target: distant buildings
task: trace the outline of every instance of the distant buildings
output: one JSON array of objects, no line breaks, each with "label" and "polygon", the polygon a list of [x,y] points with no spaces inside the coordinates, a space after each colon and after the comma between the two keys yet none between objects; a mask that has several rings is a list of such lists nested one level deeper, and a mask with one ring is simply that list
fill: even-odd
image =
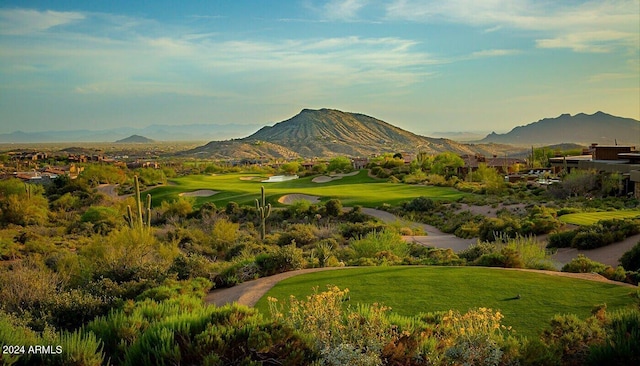
[{"label": "distant buildings", "polygon": [[566,170],[568,172],[574,169],[594,170],[604,174],[619,173],[622,177],[622,185],[626,194],[632,195],[636,198],[640,199],[640,152],[633,146],[601,146],[597,144],[592,144],[589,148],[584,151],[582,155],[576,156],[558,157],[549,159],[551,166]]}]

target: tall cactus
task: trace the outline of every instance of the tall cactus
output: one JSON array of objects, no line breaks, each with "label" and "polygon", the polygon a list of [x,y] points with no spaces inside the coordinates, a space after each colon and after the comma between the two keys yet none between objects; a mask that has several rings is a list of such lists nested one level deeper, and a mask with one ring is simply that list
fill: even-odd
[{"label": "tall cactus", "polygon": [[138,227],[142,229],[151,227],[151,195],[147,194],[146,204],[146,208],[143,215],[143,204],[140,193],[140,189],[139,180],[137,174],[134,177],[135,192],[136,208],[136,215],[134,216],[131,206],[127,204],[127,215],[125,216],[125,220],[131,228]]},{"label": "tall cactus", "polygon": [[260,219],[260,228],[261,240],[264,241],[266,234],[266,219],[270,216],[271,212],[271,204],[266,204],[264,186],[261,186],[261,202],[257,199],[255,199],[256,208],[257,208]]}]

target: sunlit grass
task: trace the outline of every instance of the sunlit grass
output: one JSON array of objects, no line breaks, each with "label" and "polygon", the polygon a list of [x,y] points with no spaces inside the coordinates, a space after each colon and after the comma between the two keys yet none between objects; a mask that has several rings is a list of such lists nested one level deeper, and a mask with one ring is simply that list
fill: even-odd
[{"label": "sunlit grass", "polygon": [[[312,176],[290,181],[273,183],[262,183],[260,179],[267,179],[267,176],[256,174],[230,174],[206,176],[202,175],[196,175],[172,179],[169,185],[155,188],[150,191],[156,204],[164,200],[177,198],[179,193],[203,189],[208,189],[221,192],[213,196],[196,198],[196,203],[213,202],[219,206],[226,205],[230,200],[242,204],[252,204],[253,200],[259,196],[260,186],[264,185],[268,201],[275,205],[282,195],[295,193],[319,196],[324,201],[333,198],[340,199],[345,206],[360,205],[367,207],[376,207],[385,204],[396,205],[419,196],[424,196],[442,200],[454,200],[469,194],[447,187],[440,187],[381,182],[368,176],[364,169],[359,174],[325,183],[312,183]],[[247,181],[246,177],[255,178]]]},{"label": "sunlit grass", "polygon": [[350,289],[350,304],[371,304],[376,302],[392,307],[394,313],[409,316],[424,312],[443,311],[451,309],[465,312],[472,308],[483,307],[498,309],[506,316],[502,324],[514,327],[519,334],[531,337],[535,336],[547,326],[552,316],[556,314],[575,314],[583,318],[589,316],[593,306],[606,303],[608,311],[634,304],[631,295],[636,289],[612,284],[528,272],[474,267],[369,267],[327,271],[296,276],[280,282],[255,305],[263,314],[268,314],[268,305],[266,300],[268,296],[286,300],[291,295],[302,298],[312,293],[314,286],[323,292],[328,284]]},{"label": "sunlit grass", "polygon": [[623,210],[621,211],[591,212],[576,213],[568,214],[559,217],[559,220],[566,223],[584,226],[593,224],[601,220],[620,219],[640,217],[640,210]]}]

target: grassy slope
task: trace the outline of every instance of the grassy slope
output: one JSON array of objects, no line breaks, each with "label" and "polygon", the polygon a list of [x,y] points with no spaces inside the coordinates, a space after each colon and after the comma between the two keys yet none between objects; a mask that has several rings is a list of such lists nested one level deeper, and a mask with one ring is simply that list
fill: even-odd
[{"label": "grassy slope", "polygon": [[559,217],[559,220],[566,223],[578,225],[590,225],[595,223],[600,220],[617,219],[631,218],[640,216],[640,210],[625,210],[623,211],[590,212],[577,213],[564,215]]},{"label": "grassy slope", "polygon": [[466,194],[447,187],[422,186],[388,183],[368,177],[367,172],[363,170],[357,175],[325,183],[312,183],[312,177],[308,177],[286,182],[270,183],[261,183],[259,179],[247,181],[239,178],[251,176],[261,178],[255,174],[229,174],[214,176],[203,176],[197,175],[179,178],[171,180],[172,185],[155,188],[149,192],[153,197],[155,204],[159,204],[162,200],[175,199],[179,193],[201,189],[209,189],[222,192],[210,197],[196,199],[197,205],[207,202],[213,202],[220,207],[232,200],[240,204],[252,204],[253,200],[258,197],[261,185],[265,186],[268,201],[277,205],[277,199],[286,194],[298,193],[319,196],[326,200],[332,198],[339,198],[345,206],[360,205],[368,207],[376,207],[384,203],[395,205],[419,196],[425,196],[445,200],[454,200]]},{"label": "grassy slope", "polygon": [[[267,295],[283,301],[293,294],[299,299],[311,293],[316,285],[322,292],[328,284],[350,289],[351,304],[376,302],[391,306],[394,312],[403,315],[415,315],[421,312],[441,311],[455,309],[465,313],[469,308],[486,307],[500,310],[505,316],[503,324],[513,326],[518,334],[530,337],[535,336],[547,325],[554,314],[573,313],[583,318],[589,315],[593,305],[606,303],[610,311],[630,304],[634,301],[629,295],[635,289],[610,284],[528,272],[472,267],[367,267],[361,268],[321,272],[292,277],[279,283],[260,300],[255,307],[268,314]],[[522,295],[520,299],[512,299],[518,294]]]}]

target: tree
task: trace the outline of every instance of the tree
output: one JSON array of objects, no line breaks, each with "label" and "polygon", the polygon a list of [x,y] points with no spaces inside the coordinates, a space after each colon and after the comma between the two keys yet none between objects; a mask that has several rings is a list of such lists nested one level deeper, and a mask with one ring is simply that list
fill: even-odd
[{"label": "tree", "polygon": [[330,160],[329,163],[327,170],[331,172],[347,172],[352,170],[352,164],[350,159],[346,157],[342,156],[341,157],[337,157]]},{"label": "tree", "polygon": [[280,169],[283,173],[288,175],[292,175],[300,171],[301,166],[299,162],[293,161],[281,165]]},{"label": "tree", "polygon": [[432,166],[432,170],[434,173],[442,175],[448,178],[456,174],[457,169],[462,167],[465,165],[464,160],[454,153],[450,152],[445,152],[438,155],[434,158]]},{"label": "tree", "polygon": [[471,174],[471,179],[474,181],[480,182],[484,184],[487,192],[494,194],[501,192],[505,186],[504,178],[502,176],[495,168],[489,167],[485,164],[481,163],[476,171]]}]

